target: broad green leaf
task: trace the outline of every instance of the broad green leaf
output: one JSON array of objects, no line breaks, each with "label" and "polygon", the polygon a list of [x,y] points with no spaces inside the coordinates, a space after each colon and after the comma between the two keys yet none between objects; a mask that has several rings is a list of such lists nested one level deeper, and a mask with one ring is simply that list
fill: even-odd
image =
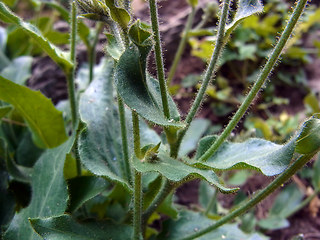
[{"label": "broad green leaf", "polygon": [[309,154],[319,150],[320,146],[320,114],[315,114],[314,116],[305,122],[304,123],[301,128],[301,131],[296,141],[296,151],[301,154]]},{"label": "broad green leaf", "polygon": [[16,214],[4,236],[4,240],[15,240],[19,239],[28,240],[37,240],[41,239],[33,230],[27,218],[42,218],[60,215],[64,213],[67,206],[68,197],[67,186],[63,176],[63,170],[66,154],[69,153],[74,143],[75,138],[74,136],[69,138],[69,140],[57,148],[47,150],[40,158],[35,165],[31,183],[32,189],[32,198],[28,207]]},{"label": "broad green leaf", "polygon": [[81,161],[87,169],[96,175],[106,177],[111,180],[121,183],[130,191],[130,186],[125,175],[122,164],[122,147],[119,119],[118,114],[114,107],[112,83],[113,73],[112,69],[113,63],[110,61],[106,61],[104,67],[104,72],[95,78],[81,97],[79,106],[81,119],[88,126],[80,133],[79,146],[79,150]]},{"label": "broad green leaf", "polygon": [[144,23],[142,23],[139,19],[133,24],[132,24],[129,30],[129,36],[133,43],[139,47],[140,46],[145,46],[152,45],[151,40],[152,34],[150,31],[150,26]]},{"label": "broad green leaf", "polygon": [[124,9],[116,6],[115,1],[113,0],[104,0],[109,10],[110,17],[116,22],[117,22],[122,29],[127,29],[129,23],[131,19],[131,18],[128,12]]},{"label": "broad green leaf", "polygon": [[[180,214],[180,218],[176,221],[171,219],[164,221],[163,226],[163,230],[160,235],[155,239],[159,240],[175,240],[182,239],[191,235],[201,230],[214,224],[214,222],[200,213],[189,211],[181,211]],[[195,239],[200,240],[219,240],[223,239],[232,240],[262,240],[267,238],[261,235],[256,234],[247,234],[241,231],[237,226],[237,224],[225,224],[217,229]]]},{"label": "broad green leaf", "polygon": [[132,227],[127,225],[119,225],[114,223],[110,221],[100,222],[93,222],[91,221],[80,223],[74,220],[71,216],[67,215],[60,216],[46,219],[30,219],[31,224],[38,234],[47,240],[95,240],[118,239],[131,239],[132,232]]},{"label": "broad green leaf", "polygon": [[72,62],[69,59],[68,54],[62,51],[58,48],[50,43],[41,33],[38,28],[37,28],[33,25],[29,23],[22,21],[22,19],[15,15],[6,5],[1,2],[0,3],[0,19],[5,21],[5,22],[14,24],[23,30],[38,43],[41,48],[65,71],[69,71],[73,66]]},{"label": "broad green leaf", "polygon": [[158,105],[159,100],[157,100],[160,95],[159,92],[156,96],[152,94],[156,91],[149,86],[154,86],[152,79],[149,84],[147,79],[145,71],[146,63],[146,54],[140,57],[140,53],[137,47],[131,45],[121,56],[115,70],[115,81],[118,92],[128,107],[135,111],[142,117],[147,120],[156,124],[164,126],[183,127],[183,124],[175,122],[174,120],[167,120],[164,115],[162,111],[162,107]]},{"label": "broad green leaf", "polygon": [[235,188],[231,189],[223,186],[220,182],[218,177],[213,171],[209,170],[204,170],[192,167],[178,160],[171,158],[167,154],[160,152],[157,157],[153,162],[148,162],[144,160],[142,161],[134,156],[132,162],[134,168],[138,171],[142,173],[151,172],[158,172],[170,181],[175,182],[180,182],[189,178],[201,178],[218,187],[222,192],[231,193],[236,191],[239,189]]},{"label": "broad green leaf", "polygon": [[70,202],[68,207],[68,211],[73,212],[77,210],[80,207],[87,201],[96,196],[105,190],[106,190],[109,185],[104,179],[92,176],[80,176],[82,177],[78,177],[71,179],[68,181],[70,197]]},{"label": "broad green leaf", "polygon": [[34,91],[26,87],[14,83],[0,76],[0,99],[13,105],[25,120],[32,131],[33,139],[38,146],[44,148],[52,148],[57,146],[64,142],[67,138],[65,131],[62,113],[57,110],[49,99],[47,98],[38,91]]},{"label": "broad green leaf", "polygon": [[[293,156],[295,145],[295,141],[293,140],[284,145],[280,145],[261,139],[253,138],[241,143],[236,143],[226,142],[218,149],[216,153],[205,162],[199,162],[193,161],[193,165],[200,167],[205,167],[217,170],[240,169],[248,168],[257,170],[268,176],[271,176],[279,174],[287,168]],[[196,159],[198,159],[213,143],[216,139],[216,136],[207,136],[200,140],[198,149],[197,150]]]},{"label": "broad green leaf", "polygon": [[31,75],[31,66],[33,58],[29,56],[23,56],[15,59],[6,67],[1,71],[0,75],[5,78],[10,80],[20,85],[24,85],[26,81]]},{"label": "broad green leaf", "polygon": [[[214,196],[216,199],[216,196],[215,196],[217,189],[216,189],[211,186],[206,182],[201,180],[199,188],[199,192],[198,199],[199,203],[203,209],[206,209]],[[217,198],[215,201],[215,202],[209,212],[217,213]]]},{"label": "broad green leaf", "polygon": [[195,119],[195,120],[191,122],[191,124],[182,141],[179,151],[179,156],[184,156],[195,150],[196,147],[199,140],[203,135],[210,125],[210,121],[206,119]]},{"label": "broad green leaf", "polygon": [[4,117],[13,109],[12,106],[8,105],[9,106],[1,106],[0,109],[0,119]]}]

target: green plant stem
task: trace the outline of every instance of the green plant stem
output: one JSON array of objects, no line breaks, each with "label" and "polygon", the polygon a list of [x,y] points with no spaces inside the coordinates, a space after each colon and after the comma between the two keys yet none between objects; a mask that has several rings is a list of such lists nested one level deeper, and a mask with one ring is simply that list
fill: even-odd
[{"label": "green plant stem", "polygon": [[125,114],[124,104],[120,96],[118,94],[118,106],[120,118],[121,135],[122,141],[122,150],[123,154],[124,166],[125,176],[126,176],[129,183],[131,182],[131,170],[129,158],[128,142],[127,135],[126,121]]},{"label": "green plant stem", "polygon": [[155,55],[157,70],[157,74],[160,87],[161,96],[163,109],[164,114],[167,119],[170,119],[169,104],[168,106],[167,86],[165,82],[165,76],[163,60],[159,29],[158,16],[157,5],[155,0],[149,0],[150,13],[154,40],[155,42]]},{"label": "green plant stem", "polygon": [[165,199],[170,193],[174,188],[174,186],[166,179],[164,179],[161,188],[156,196],[145,211],[142,216],[143,222],[146,224],[149,218],[152,214]]},{"label": "green plant stem", "polygon": [[134,111],[132,111],[132,118],[133,128],[134,146],[134,152],[137,158],[141,159],[142,157],[141,151],[140,138],[139,120],[138,114]]},{"label": "green plant stem", "polygon": [[99,39],[99,34],[103,26],[104,25],[100,22],[98,22],[96,28],[95,35],[92,44],[89,48],[88,51],[89,69],[89,81],[90,83],[93,79],[94,71],[94,66],[96,62],[96,46]]},{"label": "green plant stem", "polygon": [[181,59],[181,58],[186,46],[188,38],[188,34],[191,29],[194,19],[196,11],[196,7],[192,7],[192,10],[188,17],[186,25],[182,35],[182,37],[178,47],[178,49],[175,55],[170,71],[168,75],[167,81],[167,85],[170,86],[171,83],[176,72],[177,67]]},{"label": "green plant stem", "polygon": [[70,54],[71,62],[73,63],[73,67],[66,73],[67,78],[68,92],[71,110],[72,122],[73,128],[75,128],[77,124],[78,120],[78,116],[77,112],[78,112],[77,108],[75,92],[74,80],[76,64],[76,58],[75,60],[76,52],[76,39],[77,27],[76,8],[76,4],[73,0],[72,2],[71,23],[71,27],[70,40],[71,38],[70,47]]},{"label": "green plant stem", "polygon": [[205,161],[209,159],[216,151],[231,133],[246,112],[249,107],[270,74],[280,55],[285,45],[290,37],[297,22],[302,13],[307,2],[307,0],[300,0],[296,6],[294,11],[289,21],[278,42],[272,53],[269,58],[266,64],[262,70],[257,80],[242,104],[237,111],[227,126],[219,137],[209,149],[200,157],[199,161]]},{"label": "green plant stem", "polygon": [[220,19],[218,28],[217,39],[212,57],[208,67],[205,73],[203,82],[200,88],[188,114],[185,120],[186,128],[180,131],[178,135],[177,146],[175,149],[176,151],[175,155],[177,156],[181,142],[192,121],[199,109],[201,105],[206,91],[208,86],[211,79],[220,55],[222,51],[224,45],[224,41],[225,29],[228,13],[229,8],[230,0],[225,0],[223,6],[222,13]]},{"label": "green plant stem", "polygon": [[287,181],[312,158],[314,154],[304,155],[300,157],[280,175],[264,189],[258,193],[250,200],[237,209],[233,211],[227,215],[223,217],[212,225],[198,232],[187,237],[180,239],[183,240],[189,240],[197,238],[206,234],[214,230],[228,222],[239,216],[243,214],[263,200],[275,190]]},{"label": "green plant stem", "polygon": [[140,240],[141,238],[142,220],[141,213],[142,215],[142,196],[141,177],[141,173],[135,170],[134,179],[134,209],[133,220],[134,234],[133,239],[136,240]]},{"label": "green plant stem", "polygon": [[217,201],[217,196],[218,192],[216,189],[206,209],[204,213],[206,215],[208,215],[210,211],[213,207],[214,205]]}]

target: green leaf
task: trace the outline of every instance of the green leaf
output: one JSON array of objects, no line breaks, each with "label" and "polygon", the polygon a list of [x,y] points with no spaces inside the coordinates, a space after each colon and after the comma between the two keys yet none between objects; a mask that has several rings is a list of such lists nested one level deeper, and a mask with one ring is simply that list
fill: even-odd
[{"label": "green leaf", "polygon": [[35,218],[37,217],[42,218],[60,215],[64,213],[67,206],[68,196],[66,183],[63,176],[63,168],[66,155],[71,149],[75,139],[73,135],[69,140],[59,147],[53,149],[49,149],[43,154],[35,165],[31,183],[32,189],[32,198],[28,207],[22,210],[14,216],[14,218],[4,235],[4,240],[15,240],[19,239],[30,240],[37,240],[41,239],[33,230],[27,218]]},{"label": "green leaf", "polygon": [[115,70],[115,81],[118,92],[128,107],[137,112],[140,116],[149,121],[162,126],[183,127],[183,124],[175,122],[174,120],[167,120],[162,111],[162,107],[158,105],[160,93],[158,92],[156,96],[152,94],[156,91],[154,84],[154,80],[149,80],[152,78],[147,78],[145,71],[147,54],[140,55],[138,48],[132,45],[131,45],[121,56]]},{"label": "green leaf", "polygon": [[68,207],[68,211],[73,212],[77,210],[80,207],[86,202],[92,198],[96,196],[105,190],[109,187],[109,184],[104,179],[92,176],[80,176],[82,177],[77,177],[69,180],[68,184],[69,186],[70,198],[70,202]]},{"label": "green leaf", "polygon": [[112,181],[116,181],[122,184],[130,191],[131,189],[124,172],[122,164],[122,148],[120,128],[118,114],[114,107],[113,96],[112,81],[113,73],[112,69],[113,63],[110,61],[106,61],[104,67],[104,72],[95,78],[81,97],[79,106],[81,119],[88,126],[80,133],[79,146],[79,150],[81,161],[87,169],[96,175],[106,177]]},{"label": "green leaf", "polygon": [[1,106],[0,109],[0,119],[4,117],[13,109],[12,106],[8,105],[9,106]]},{"label": "green leaf", "polygon": [[30,219],[31,224],[38,234],[47,240],[69,240],[73,239],[80,240],[91,240],[120,239],[131,239],[132,231],[132,227],[127,225],[120,225],[110,222],[112,221],[98,222],[88,222],[80,223],[72,219],[72,217],[67,215],[60,216],[46,219]]},{"label": "green leaf", "polygon": [[[248,168],[257,170],[268,176],[276,175],[284,171],[289,165],[294,153],[295,143],[293,140],[284,145],[280,145],[261,139],[257,139],[253,138],[241,143],[236,143],[226,142],[218,149],[216,153],[205,162],[199,162],[193,161],[193,165],[200,167],[205,167],[217,170],[242,169]],[[196,155],[197,160],[213,143],[217,137],[215,136],[207,136],[200,140],[198,149]]]},{"label": "green leaf", "polygon": [[296,151],[301,154],[310,154],[314,152],[319,150],[320,146],[320,114],[315,114],[313,117],[308,120],[302,125],[300,133],[296,141]]},{"label": "green leaf", "polygon": [[116,39],[112,34],[107,33],[104,35],[106,35],[108,43],[106,46],[106,49],[110,56],[117,61],[119,60],[123,52],[123,49],[121,45],[119,45]]},{"label": "green leaf", "polygon": [[23,56],[15,59],[6,67],[1,71],[1,76],[10,80],[20,85],[24,85],[26,81],[31,75],[31,66],[33,58],[29,56]]},{"label": "green leaf", "polygon": [[0,76],[0,99],[13,105],[25,120],[32,131],[34,141],[39,147],[46,148],[52,148],[57,146],[64,142],[67,138],[65,131],[62,113],[57,110],[49,99],[47,98],[38,91],[34,91],[14,83]]},{"label": "green leaf", "polygon": [[[171,219],[164,221],[163,226],[163,230],[161,234],[155,239],[159,240],[171,240],[182,239],[191,235],[198,231],[199,231],[214,224],[214,222],[206,217],[200,213],[189,211],[181,211],[180,214],[180,218],[176,221]],[[263,236],[256,234],[246,234],[239,229],[236,224],[225,224],[217,229],[197,238],[197,240],[219,240],[223,239],[232,240],[259,240],[268,239]]]},{"label": "green leaf", "polygon": [[188,154],[193,151],[196,147],[199,140],[203,135],[210,125],[210,121],[206,119],[195,119],[195,120],[191,122],[191,124],[182,141],[179,151],[179,157],[184,156]]},{"label": "green leaf", "polygon": [[173,219],[177,219],[179,213],[177,209],[176,209],[174,205],[173,194],[170,194],[160,205],[157,209],[157,212],[164,214],[168,216]]},{"label": "green leaf", "polygon": [[237,11],[235,16],[233,20],[226,28],[226,37],[228,37],[231,33],[242,21],[251,16],[263,12],[263,5],[260,0],[239,0]]},{"label": "green leaf", "polygon": [[262,220],[258,222],[259,227],[264,228],[262,229],[272,230],[276,230],[286,228],[290,226],[290,224],[288,220],[287,219],[276,216],[271,216],[266,219],[262,219]]},{"label": "green leaf", "polygon": [[62,51],[58,48],[50,43],[41,33],[38,28],[31,24],[23,21],[10,10],[6,5],[1,2],[0,3],[0,19],[8,23],[10,23],[14,24],[26,32],[29,36],[33,38],[34,41],[38,43],[41,48],[65,71],[69,71],[73,66],[72,62],[69,59],[68,54]]},{"label": "green leaf", "polygon": [[220,182],[217,176],[213,171],[207,170],[198,169],[188,165],[178,160],[172,158],[162,152],[160,152],[157,157],[153,162],[140,161],[139,159],[134,156],[132,162],[134,168],[138,171],[142,173],[151,172],[158,172],[169,180],[173,182],[180,182],[189,178],[201,178],[218,187],[222,192],[231,193],[236,191],[239,189],[235,188],[231,189],[223,186]]},{"label": "green leaf", "polygon": [[[211,186],[206,182],[204,181],[202,181],[200,182],[198,199],[200,206],[204,209],[206,209],[208,206],[213,197],[216,197],[215,194],[217,190]],[[215,202],[213,205],[212,209],[209,209],[215,213],[217,213],[217,198]]]},{"label": "green leaf", "polygon": [[109,13],[112,19],[119,24],[122,29],[127,29],[129,23],[131,19],[131,18],[128,12],[124,9],[116,6],[114,0],[105,0],[105,3],[109,9]]},{"label": "green leaf", "polygon": [[152,45],[151,41],[152,34],[150,31],[150,26],[144,23],[142,23],[139,19],[133,24],[132,24],[129,30],[129,36],[133,43],[139,47],[140,46],[145,46]]}]

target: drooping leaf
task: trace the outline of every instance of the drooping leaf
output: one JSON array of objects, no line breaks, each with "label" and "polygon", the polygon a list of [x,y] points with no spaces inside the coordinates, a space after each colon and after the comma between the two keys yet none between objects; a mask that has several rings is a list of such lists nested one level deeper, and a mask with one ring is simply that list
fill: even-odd
[{"label": "drooping leaf", "polygon": [[152,85],[147,83],[147,79],[145,71],[147,54],[141,55],[137,47],[131,45],[121,56],[115,70],[115,81],[119,95],[120,95],[128,107],[137,112],[140,116],[149,121],[159,125],[165,126],[182,127],[183,125],[172,120],[167,120],[164,115],[162,111],[162,107],[158,105],[158,97],[161,94],[153,95],[155,89],[151,90],[149,89],[149,85],[154,86],[151,81]]},{"label": "drooping leaf", "polygon": [[29,206],[15,215],[7,230],[4,235],[4,240],[15,240],[19,239],[30,240],[37,240],[42,239],[33,230],[27,218],[42,218],[60,215],[64,213],[67,206],[68,196],[66,183],[63,176],[63,170],[66,154],[70,151],[75,139],[75,136],[69,138],[69,140],[57,148],[47,150],[40,158],[35,165],[31,183],[32,189],[32,198]]},{"label": "drooping leaf", "polygon": [[[271,176],[279,174],[287,168],[293,156],[295,145],[295,141],[293,140],[284,145],[280,145],[261,139],[253,138],[241,143],[236,143],[226,142],[218,149],[216,153],[205,162],[192,162],[196,166],[205,167],[218,170],[239,169],[243,169],[248,168],[257,170],[268,176]],[[200,140],[198,150],[197,148],[196,160],[212,145],[216,138],[216,136],[208,136]]]},{"label": "drooping leaf", "polygon": [[21,85],[24,85],[25,81],[31,76],[31,71],[32,57],[28,56],[23,56],[15,59],[6,67],[1,71],[1,76],[5,78],[9,79],[14,82]]},{"label": "drooping leaf", "polygon": [[245,19],[253,15],[263,12],[263,5],[260,0],[239,0],[238,5],[237,11],[235,16],[232,22],[228,25],[227,24],[226,32],[225,36],[229,36],[234,29]]},{"label": "drooping leaf", "polygon": [[157,156],[157,158],[152,162],[142,161],[135,157],[133,157],[133,167],[138,171],[142,173],[151,172],[157,172],[159,173],[169,180],[175,182],[179,182],[192,177],[197,178],[201,178],[218,187],[222,192],[231,193],[236,191],[239,189],[235,188],[231,189],[226,187],[221,184],[218,177],[213,171],[209,170],[204,170],[192,167],[178,160],[174,159],[170,157],[166,154],[161,151]]},{"label": "drooping leaf", "polygon": [[69,180],[69,184],[70,200],[68,211],[73,212],[77,210],[80,207],[87,201],[99,194],[105,190],[106,190],[109,185],[104,179],[92,176],[80,176],[82,177],[77,177]]},{"label": "drooping leaf", "polygon": [[57,146],[64,142],[67,138],[65,131],[62,113],[57,110],[49,99],[48,99],[38,91],[34,91],[26,87],[14,83],[0,76],[0,99],[13,105],[25,120],[32,131],[34,141],[39,147],[46,148],[52,148]]},{"label": "drooping leaf", "polygon": [[[197,212],[187,211],[181,211],[180,214],[180,218],[176,221],[171,219],[167,220],[163,223],[163,230],[160,235],[155,239],[159,240],[173,240],[182,239],[191,235],[201,230],[214,224],[214,221],[206,217],[202,214]],[[217,229],[195,239],[202,240],[219,240],[223,239],[234,240],[262,240],[267,238],[261,235],[256,234],[247,234],[243,232],[238,228],[236,224],[225,224]]]},{"label": "drooping leaf", "polygon": [[130,186],[126,179],[125,173],[122,166],[122,147],[119,119],[118,114],[114,106],[113,98],[112,81],[113,74],[112,67],[113,63],[110,61],[106,61],[104,67],[105,71],[95,78],[81,97],[80,102],[80,115],[83,122],[87,124],[87,127],[81,132],[79,142],[79,150],[81,161],[88,170],[97,175],[106,177],[111,180],[121,183],[130,191]]},{"label": "drooping leaf", "polygon": [[33,38],[34,40],[60,67],[66,71],[69,71],[73,66],[72,62],[69,59],[68,54],[62,51],[58,48],[50,43],[41,33],[38,28],[31,24],[26,22],[22,21],[22,19],[15,15],[4,3],[0,2],[0,19],[5,22],[14,24],[26,32],[29,36]]},{"label": "drooping leaf", "polygon": [[46,219],[30,219],[31,224],[38,234],[47,240],[69,240],[73,239],[82,240],[91,240],[120,239],[131,239],[132,231],[132,227],[127,225],[120,225],[110,222],[112,221],[100,222],[88,222],[80,223],[72,219],[72,217],[68,215],[64,215],[60,216]]},{"label": "drooping leaf", "polygon": [[320,114],[315,114],[314,116],[305,122],[301,128],[301,131],[296,141],[296,151],[301,154],[309,154],[319,150],[320,146]]},{"label": "drooping leaf", "polygon": [[179,157],[184,156],[188,154],[195,149],[199,140],[203,135],[210,125],[210,121],[205,119],[195,119],[195,120],[191,122],[190,126],[183,139],[179,150]]},{"label": "drooping leaf", "polygon": [[124,9],[116,6],[115,1],[113,0],[104,0],[105,2],[105,3],[109,9],[109,13],[112,19],[119,24],[120,27],[125,30],[126,29],[127,29],[129,23],[131,19],[131,18],[128,12]]}]

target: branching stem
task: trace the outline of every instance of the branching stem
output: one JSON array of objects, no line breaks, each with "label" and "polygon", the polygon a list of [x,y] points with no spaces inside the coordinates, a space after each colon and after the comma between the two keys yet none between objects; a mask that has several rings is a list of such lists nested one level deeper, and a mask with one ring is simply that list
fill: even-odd
[{"label": "branching stem", "polygon": [[160,36],[159,28],[158,17],[157,5],[155,0],[149,0],[150,13],[154,40],[155,42],[155,55],[157,70],[157,74],[160,87],[161,96],[163,109],[164,114],[167,119],[170,119],[169,105],[168,104],[167,87],[165,79],[164,65],[163,62],[162,50]]},{"label": "branching stem", "polygon": [[209,159],[216,151],[231,133],[243,116],[249,107],[270,74],[280,55],[285,45],[290,37],[297,22],[303,11],[306,4],[308,0],[300,0],[296,6],[294,11],[277,44],[260,74],[257,80],[242,104],[233,117],[227,126],[219,137],[214,143],[201,157],[198,161],[205,161]]},{"label": "branching stem", "polygon": [[264,189],[258,193],[250,200],[237,209],[233,211],[227,215],[223,217],[212,225],[198,232],[187,237],[180,239],[183,240],[189,240],[197,238],[206,234],[214,230],[230,221],[243,214],[256,205],[268,196],[275,190],[287,181],[300,169],[315,155],[311,154],[309,155],[303,155],[290,166],[280,175]]}]

